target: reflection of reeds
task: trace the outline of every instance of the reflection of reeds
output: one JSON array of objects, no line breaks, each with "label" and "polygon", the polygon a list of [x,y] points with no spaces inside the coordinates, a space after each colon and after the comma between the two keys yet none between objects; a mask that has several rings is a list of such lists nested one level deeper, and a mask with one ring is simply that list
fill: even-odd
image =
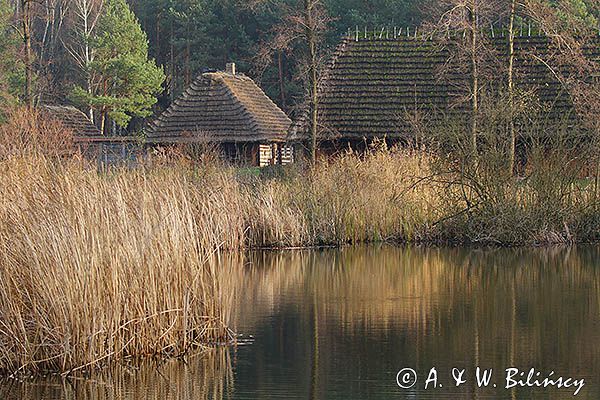
[{"label": "reflection of reeds", "polygon": [[71,378],[67,380],[49,378],[42,381],[27,381],[23,383],[15,383],[4,388],[4,393],[0,392],[3,399],[40,399],[53,398],[101,400],[106,399],[141,400],[162,400],[167,399],[190,400],[214,400],[226,398],[226,394],[233,389],[233,373],[231,355],[227,348],[203,352],[183,362],[175,360],[163,363],[145,362],[135,366],[119,365],[96,374],[91,378]]},{"label": "reflection of reeds", "polygon": [[[248,270],[240,301],[241,306],[259,304],[272,309],[258,314],[267,314],[282,307],[277,302],[288,298],[297,299],[307,292],[317,293],[322,318],[331,318],[343,326],[361,325],[370,326],[374,324],[387,327],[401,323],[412,325],[426,324],[443,290],[453,284],[448,278],[448,263],[444,257],[434,251],[425,256],[420,251],[383,248],[344,249],[339,251],[300,252],[259,254],[251,257],[252,263],[259,266]],[[246,318],[257,314],[242,311],[239,318]],[[249,321],[245,320],[238,323],[248,325]]]}]

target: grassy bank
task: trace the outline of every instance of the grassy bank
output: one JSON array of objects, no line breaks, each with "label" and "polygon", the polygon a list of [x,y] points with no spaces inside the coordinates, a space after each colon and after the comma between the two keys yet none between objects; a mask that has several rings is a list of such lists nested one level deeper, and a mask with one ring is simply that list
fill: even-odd
[{"label": "grassy bank", "polygon": [[[25,122],[2,127],[0,151],[0,368],[3,372],[58,371],[74,373],[119,360],[149,356],[178,356],[198,346],[230,340],[229,324],[238,271],[219,268],[218,252],[261,247],[282,247],[353,244],[382,241],[422,243],[525,245],[597,241],[600,224],[596,185],[584,177],[590,161],[580,153],[560,150],[531,153],[528,166],[518,178],[508,172],[495,151],[467,160],[437,156],[432,152],[379,148],[362,155],[348,153],[309,169],[295,167],[253,175],[220,164],[213,159],[155,156],[137,169],[116,169],[101,174],[77,156],[64,155],[68,141],[55,145],[62,136],[59,128],[45,126],[51,140],[34,139],[44,131]],[[23,132],[17,138],[10,131]]]}]

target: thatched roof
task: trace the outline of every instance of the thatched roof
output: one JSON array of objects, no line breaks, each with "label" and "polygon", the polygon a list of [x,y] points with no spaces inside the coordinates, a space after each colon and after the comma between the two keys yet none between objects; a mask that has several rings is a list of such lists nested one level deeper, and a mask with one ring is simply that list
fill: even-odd
[{"label": "thatched roof", "polygon": [[62,124],[64,127],[72,132],[76,140],[79,138],[85,138],[101,136],[101,132],[91,121],[86,114],[73,107],[69,106],[43,105],[45,106],[41,106],[41,112],[48,117],[54,119]]},{"label": "thatched roof", "polygon": [[242,74],[219,72],[203,73],[191,85],[147,130],[147,140],[151,143],[167,143],[205,140],[213,142],[273,142],[284,141],[291,122],[284,112],[249,78]]},{"label": "thatched roof", "polygon": [[[347,38],[341,43],[333,57],[321,83],[319,97],[319,134],[322,139],[346,138],[355,139],[381,137],[404,138],[412,136],[415,121],[423,120],[429,123],[454,115],[462,116],[469,109],[468,92],[469,67],[468,60],[462,60],[454,54],[450,46],[443,46],[431,40],[404,36],[391,39],[385,38]],[[533,55],[544,56],[549,52],[549,40],[544,37],[523,37],[515,39],[515,78],[519,89],[532,90],[542,103],[550,104],[549,114],[557,118],[572,114],[572,103],[568,95],[549,69]],[[308,136],[307,119],[299,120],[291,130],[289,140],[305,140]],[[496,54],[508,54],[507,39],[503,37],[490,38]],[[491,73],[498,80],[504,79],[505,65],[491,67]],[[585,49],[589,56],[600,59],[600,45]]]}]

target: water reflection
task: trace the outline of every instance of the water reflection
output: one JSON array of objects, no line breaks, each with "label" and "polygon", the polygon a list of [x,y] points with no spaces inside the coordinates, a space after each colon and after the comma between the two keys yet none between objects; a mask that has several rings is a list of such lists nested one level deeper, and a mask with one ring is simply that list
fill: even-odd
[{"label": "water reflection", "polygon": [[10,381],[4,382],[0,391],[0,399],[63,399],[67,400],[84,399],[96,400],[105,399],[144,400],[149,399],[153,400],[166,399],[198,400],[203,399],[209,400],[226,398],[232,395],[226,391],[234,389],[230,353],[228,348],[200,353],[183,361],[149,362],[136,366],[119,366],[97,374],[92,378],[71,378],[67,379],[51,378],[24,382]]},{"label": "water reflection", "polygon": [[[594,266],[600,255],[596,249],[572,250],[480,250],[399,249],[386,247],[286,254],[256,254],[248,271],[247,287],[243,293],[237,323],[240,331],[250,331],[258,338],[254,349],[245,356],[252,360],[237,368],[238,385],[237,398],[252,398],[259,388],[286,381],[290,398],[411,398],[396,387],[394,373],[407,366],[426,372],[433,366],[444,372],[449,385],[449,372],[454,367],[472,368],[478,365],[498,370],[512,367],[533,368],[589,378],[589,384],[578,398],[598,398],[600,361],[599,304],[599,270]],[[463,390],[445,390],[411,393],[418,398],[571,398],[571,391],[521,389],[510,391],[478,388],[472,380]],[[317,395],[313,395],[313,374],[319,377]]]},{"label": "water reflection", "polygon": [[[240,346],[211,352],[186,361],[134,368],[122,367],[89,380],[51,381],[0,384],[0,398],[39,399],[373,399],[572,399],[572,390],[522,388],[510,390],[500,388],[504,382],[497,376],[499,388],[479,388],[472,377],[474,366],[493,368],[497,373],[511,366],[586,378],[587,384],[577,398],[600,399],[600,272],[596,265],[600,259],[600,250],[595,248],[543,250],[476,250],[373,247],[358,249],[254,253],[244,257],[225,257],[222,261],[236,304],[232,317],[237,331],[244,333]],[[422,380],[412,391],[402,391],[396,386],[395,375],[403,367],[416,368]],[[424,375],[434,365],[445,388],[423,391]],[[451,388],[450,370],[454,367],[467,368],[468,382],[460,388]]]}]

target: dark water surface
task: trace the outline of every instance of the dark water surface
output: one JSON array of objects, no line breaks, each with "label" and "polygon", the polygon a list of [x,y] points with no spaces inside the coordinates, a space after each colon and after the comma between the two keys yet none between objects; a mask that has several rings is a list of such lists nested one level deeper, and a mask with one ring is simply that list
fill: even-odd
[{"label": "dark water surface", "polygon": [[[3,381],[0,385],[0,399],[12,399],[324,399],[571,399],[576,388],[505,388],[505,369],[513,367],[526,372],[535,367],[540,380],[555,370],[553,377],[585,379],[585,385],[576,399],[600,399],[600,248],[538,250],[477,250],[371,247],[356,249],[251,254],[239,276],[244,285],[236,297],[235,329],[244,334],[239,347],[208,352],[186,360],[139,367],[119,367],[94,378],[63,381],[50,379],[27,382]],[[396,382],[396,374],[405,367],[417,371],[419,381],[410,389],[401,389]],[[494,371],[488,387],[478,387],[475,377],[476,366]],[[465,369],[465,383],[456,389],[451,375],[453,368]],[[437,388],[424,389],[428,373],[434,366],[438,374]]]}]

